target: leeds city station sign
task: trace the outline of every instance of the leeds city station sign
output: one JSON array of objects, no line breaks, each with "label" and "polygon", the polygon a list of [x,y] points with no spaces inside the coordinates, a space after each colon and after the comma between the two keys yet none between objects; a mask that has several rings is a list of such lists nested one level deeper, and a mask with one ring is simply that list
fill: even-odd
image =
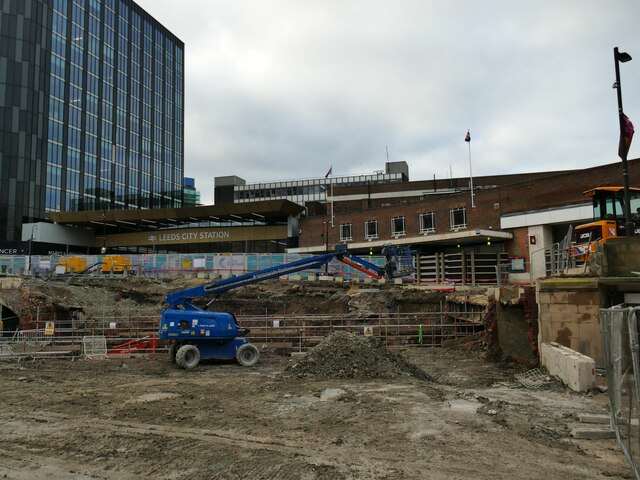
[{"label": "leeds city station sign", "polygon": [[261,240],[277,240],[287,237],[287,226],[276,225],[265,226],[222,228],[200,228],[176,229],[163,231],[141,232],[107,235],[105,240],[107,246],[127,246],[144,245],[149,246],[158,245],[227,242]]}]

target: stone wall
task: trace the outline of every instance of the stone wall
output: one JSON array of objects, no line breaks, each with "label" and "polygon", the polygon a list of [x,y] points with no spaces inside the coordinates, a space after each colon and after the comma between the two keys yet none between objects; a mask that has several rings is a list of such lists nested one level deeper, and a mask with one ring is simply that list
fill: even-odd
[{"label": "stone wall", "polygon": [[601,268],[596,273],[602,276],[613,277],[629,277],[638,276],[632,272],[640,272],[640,236],[634,236],[630,237],[619,237],[610,239],[605,243],[600,245],[599,253],[592,262],[592,269],[599,256],[602,262]]},{"label": "stone wall", "polygon": [[597,365],[603,365],[603,360],[599,319],[599,309],[608,306],[609,297],[596,278],[554,278],[538,280],[537,291],[539,314],[539,343],[550,343],[554,342],[593,358]]}]

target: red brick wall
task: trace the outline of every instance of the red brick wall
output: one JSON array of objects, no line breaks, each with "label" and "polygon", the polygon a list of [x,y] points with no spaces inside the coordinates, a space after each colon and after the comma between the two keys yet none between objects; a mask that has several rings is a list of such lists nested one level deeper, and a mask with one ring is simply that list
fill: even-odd
[{"label": "red brick wall", "polygon": [[[435,234],[450,233],[450,208],[466,207],[467,219],[467,229],[500,229],[500,215],[525,211],[578,204],[588,202],[581,193],[595,186],[618,185],[622,184],[622,165],[617,163],[581,170],[576,170],[529,177],[523,182],[521,176],[513,176],[517,183],[505,184],[495,188],[475,188],[475,208],[471,207],[470,191],[441,195],[431,195],[421,198],[405,198],[399,197],[371,200],[372,207],[368,208],[368,199],[345,202],[335,202],[333,206],[335,228],[329,228],[329,246],[339,243],[339,224],[352,223],[353,242],[364,242],[364,221],[378,219],[379,240],[391,239],[391,218],[405,215],[405,228],[407,236],[419,236],[419,214],[425,212],[435,212]],[[300,247],[324,245],[323,221],[330,221],[331,207],[325,215],[307,217],[301,220]],[[432,189],[432,182],[424,181],[389,185],[371,185],[371,193],[391,189],[395,191],[420,190],[419,186]],[[630,184],[640,186],[640,159],[629,160]],[[528,239],[524,237],[525,233],[516,233],[516,237],[507,246],[511,254],[516,246],[524,253]],[[334,190],[336,196],[356,193],[366,187],[347,187]],[[493,177],[508,181],[509,176]],[[383,207],[381,203],[392,204]]]}]

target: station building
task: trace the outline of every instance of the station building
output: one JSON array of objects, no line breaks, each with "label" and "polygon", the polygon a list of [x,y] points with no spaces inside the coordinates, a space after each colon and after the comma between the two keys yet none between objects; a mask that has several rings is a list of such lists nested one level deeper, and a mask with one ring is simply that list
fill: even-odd
[{"label": "station building", "polygon": [[[418,257],[457,255],[488,259],[490,269],[504,262],[508,264],[511,280],[519,279],[524,283],[545,275],[545,250],[566,237],[570,227],[589,222],[593,217],[592,202],[582,194],[595,186],[613,186],[622,184],[622,165],[618,162],[590,168],[562,171],[475,177],[473,193],[468,178],[357,184],[335,186],[324,200],[306,200],[303,205],[285,199],[231,202],[208,206],[122,211],[49,212],[46,221],[27,225],[27,233],[19,244],[22,254],[28,249],[35,254],[75,252],[97,253],[103,248],[110,252],[151,253],[282,253],[316,254],[334,250],[337,244],[347,244],[350,251],[362,255],[379,255],[386,244],[409,245]],[[640,185],[640,158],[628,161],[631,186]]]}]

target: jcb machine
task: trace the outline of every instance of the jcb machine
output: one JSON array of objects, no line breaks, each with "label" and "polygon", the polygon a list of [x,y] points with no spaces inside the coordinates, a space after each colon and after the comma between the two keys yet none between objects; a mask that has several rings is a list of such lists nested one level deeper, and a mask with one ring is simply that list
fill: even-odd
[{"label": "jcb machine", "polygon": [[122,274],[130,271],[131,267],[131,262],[130,258],[120,255],[107,255],[102,257],[101,269],[102,273],[118,273]]},{"label": "jcb machine", "polygon": [[73,257],[64,257],[59,259],[59,265],[63,265],[65,269],[65,273],[80,273],[84,271],[87,267],[87,261],[86,257],[75,256]]},{"label": "jcb machine", "polygon": [[311,257],[231,278],[218,281],[167,295],[168,308],[163,310],[159,330],[159,338],[171,340],[170,355],[173,362],[185,369],[192,369],[203,359],[234,359],[243,366],[254,366],[259,358],[259,350],[244,337],[249,333],[248,329],[239,327],[233,314],[228,312],[211,311],[200,308],[192,303],[193,299],[221,294],[233,289],[304,270],[318,268],[328,264],[331,260],[336,259],[375,278],[390,278],[406,276],[413,272],[413,262],[409,247],[386,246],[382,252],[386,257],[385,267],[379,267],[340,248],[335,252]]},{"label": "jcb machine", "polygon": [[[599,187],[583,192],[586,197],[592,198],[593,203],[594,221],[589,223],[577,226],[574,231],[574,239],[573,252],[577,261],[582,262],[586,260],[590,254],[595,252],[598,243],[604,243],[611,238],[621,236],[626,236],[625,229],[624,206],[624,188],[619,186]],[[632,235],[637,233],[640,226],[640,188],[629,188],[630,206],[634,224],[634,231]]]},{"label": "jcb machine", "polygon": [[65,273],[76,274],[89,274],[98,270],[104,274],[112,273],[121,274],[131,271],[131,261],[129,257],[118,255],[106,255],[102,257],[101,261],[88,266],[88,261],[86,257],[80,256],[64,257],[59,260],[59,265],[65,266]]}]

